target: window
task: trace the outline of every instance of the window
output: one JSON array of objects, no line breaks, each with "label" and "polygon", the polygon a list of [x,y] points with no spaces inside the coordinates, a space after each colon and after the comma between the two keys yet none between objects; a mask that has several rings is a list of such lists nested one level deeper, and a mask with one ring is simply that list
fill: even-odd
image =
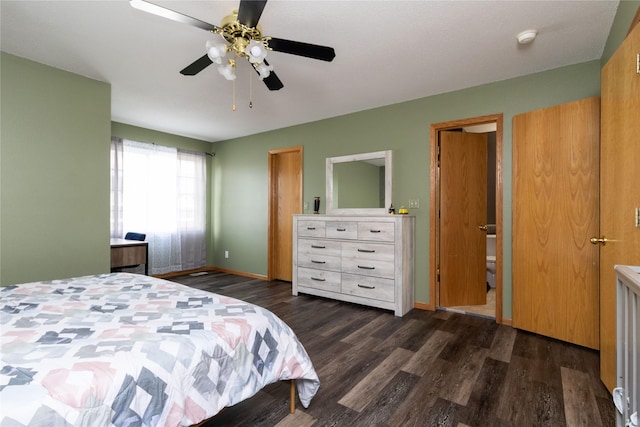
[{"label": "window", "polygon": [[205,205],[206,163],[204,154],[139,142],[112,138],[111,151],[111,237],[121,237],[128,231],[145,232],[149,246],[149,257],[150,271],[154,274],[197,268],[206,265],[206,209]]}]

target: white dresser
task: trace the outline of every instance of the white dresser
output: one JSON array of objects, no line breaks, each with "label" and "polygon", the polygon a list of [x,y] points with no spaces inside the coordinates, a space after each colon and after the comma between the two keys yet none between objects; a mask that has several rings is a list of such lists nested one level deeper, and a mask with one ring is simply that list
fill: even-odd
[{"label": "white dresser", "polygon": [[303,293],[392,310],[396,316],[402,316],[412,309],[414,304],[414,239],[415,217],[404,215],[367,216],[327,215],[294,215],[293,236],[293,295]]}]

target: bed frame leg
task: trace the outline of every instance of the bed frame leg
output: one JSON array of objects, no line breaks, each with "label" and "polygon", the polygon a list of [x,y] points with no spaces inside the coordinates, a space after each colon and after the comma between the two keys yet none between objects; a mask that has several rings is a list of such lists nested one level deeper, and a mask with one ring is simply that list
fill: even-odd
[{"label": "bed frame leg", "polygon": [[295,383],[296,385],[295,379],[290,380],[290,413],[295,413],[295,394],[296,388]]}]

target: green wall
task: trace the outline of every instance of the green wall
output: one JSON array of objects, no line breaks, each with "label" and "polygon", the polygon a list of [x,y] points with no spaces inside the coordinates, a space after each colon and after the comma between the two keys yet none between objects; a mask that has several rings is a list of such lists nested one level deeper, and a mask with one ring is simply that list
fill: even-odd
[{"label": "green wall", "polygon": [[[130,125],[118,122],[111,122],[111,135],[114,136],[139,142],[152,143],[159,145],[179,148],[192,151],[207,153],[212,154],[212,146],[211,142],[181,136]],[[206,202],[207,210],[207,243],[207,265],[213,265],[213,251],[211,234],[212,232],[211,225],[213,221],[211,216],[212,212],[212,179],[213,175],[212,170],[213,163],[212,156],[207,156],[207,179],[206,190],[207,198]]]},{"label": "green wall", "polygon": [[[512,316],[511,272],[512,206],[512,117],[517,114],[600,94],[600,69],[622,42],[639,5],[640,0],[623,0],[620,4],[601,59],[526,76],[306,124],[227,141],[216,143],[216,166],[214,183],[213,265],[264,275],[267,271],[267,150],[298,145],[304,145],[304,199],[311,208],[313,195],[325,195],[325,157],[392,149],[394,165],[393,206],[408,205],[409,199],[419,199],[420,208],[410,210],[416,217],[416,302],[430,302],[428,273],[429,269],[429,128],[431,124],[498,113],[503,114],[504,123],[503,150],[503,219],[504,223],[503,250],[503,274],[504,284],[503,314],[506,319]],[[230,250],[230,259],[223,259],[223,250]]]},{"label": "green wall", "polygon": [[601,60],[601,64],[603,67],[623,41],[629,30],[633,18],[640,5],[640,0],[624,0],[619,3],[615,18],[607,40]]},{"label": "green wall", "polygon": [[[304,199],[311,207],[313,195],[325,195],[325,158],[363,152],[393,150],[393,206],[409,205],[409,199],[418,199],[421,207],[410,211],[416,217],[416,302],[429,303],[429,175],[429,129],[431,124],[498,113],[504,114],[503,166],[504,192],[504,254],[504,317],[511,318],[511,170],[512,166],[511,121],[515,114],[588,97],[599,95],[600,61],[592,61],[581,64],[435,96],[232,140],[216,143],[216,180],[214,208],[219,213],[214,216],[214,265],[257,274],[267,275],[267,151],[273,149],[298,145],[304,145]],[[230,259],[224,259],[221,253],[230,249]]]},{"label": "green wall", "polygon": [[[213,160],[213,200],[212,205],[213,229],[212,238],[213,242],[212,265],[223,268],[242,272],[266,275],[267,253],[268,186],[267,163],[269,149],[298,144],[271,145],[269,142],[249,143],[238,142],[237,144],[229,143],[220,144],[214,143],[215,156]],[[224,258],[224,251],[229,251],[229,258]]]},{"label": "green wall", "polygon": [[109,255],[109,181],[110,85],[46,66],[1,52],[0,165],[0,284],[5,285],[26,282],[108,272],[110,268]]},{"label": "green wall", "polygon": [[210,142],[172,134],[126,124],[118,122],[111,122],[111,135],[135,141],[149,143],[153,143],[164,146],[174,147],[197,152],[211,153],[212,145]]}]

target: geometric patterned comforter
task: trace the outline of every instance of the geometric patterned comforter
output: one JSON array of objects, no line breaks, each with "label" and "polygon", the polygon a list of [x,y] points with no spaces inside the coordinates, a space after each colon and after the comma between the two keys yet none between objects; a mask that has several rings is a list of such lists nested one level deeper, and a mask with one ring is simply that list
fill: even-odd
[{"label": "geometric patterned comforter", "polygon": [[211,417],[222,409],[250,397],[266,385],[280,380],[295,379],[301,403],[306,407],[319,388],[318,377],[305,350],[289,327],[270,311],[249,303],[155,278],[127,273],[117,273],[24,284],[0,288],[1,361],[0,366],[0,426],[190,426]]}]

